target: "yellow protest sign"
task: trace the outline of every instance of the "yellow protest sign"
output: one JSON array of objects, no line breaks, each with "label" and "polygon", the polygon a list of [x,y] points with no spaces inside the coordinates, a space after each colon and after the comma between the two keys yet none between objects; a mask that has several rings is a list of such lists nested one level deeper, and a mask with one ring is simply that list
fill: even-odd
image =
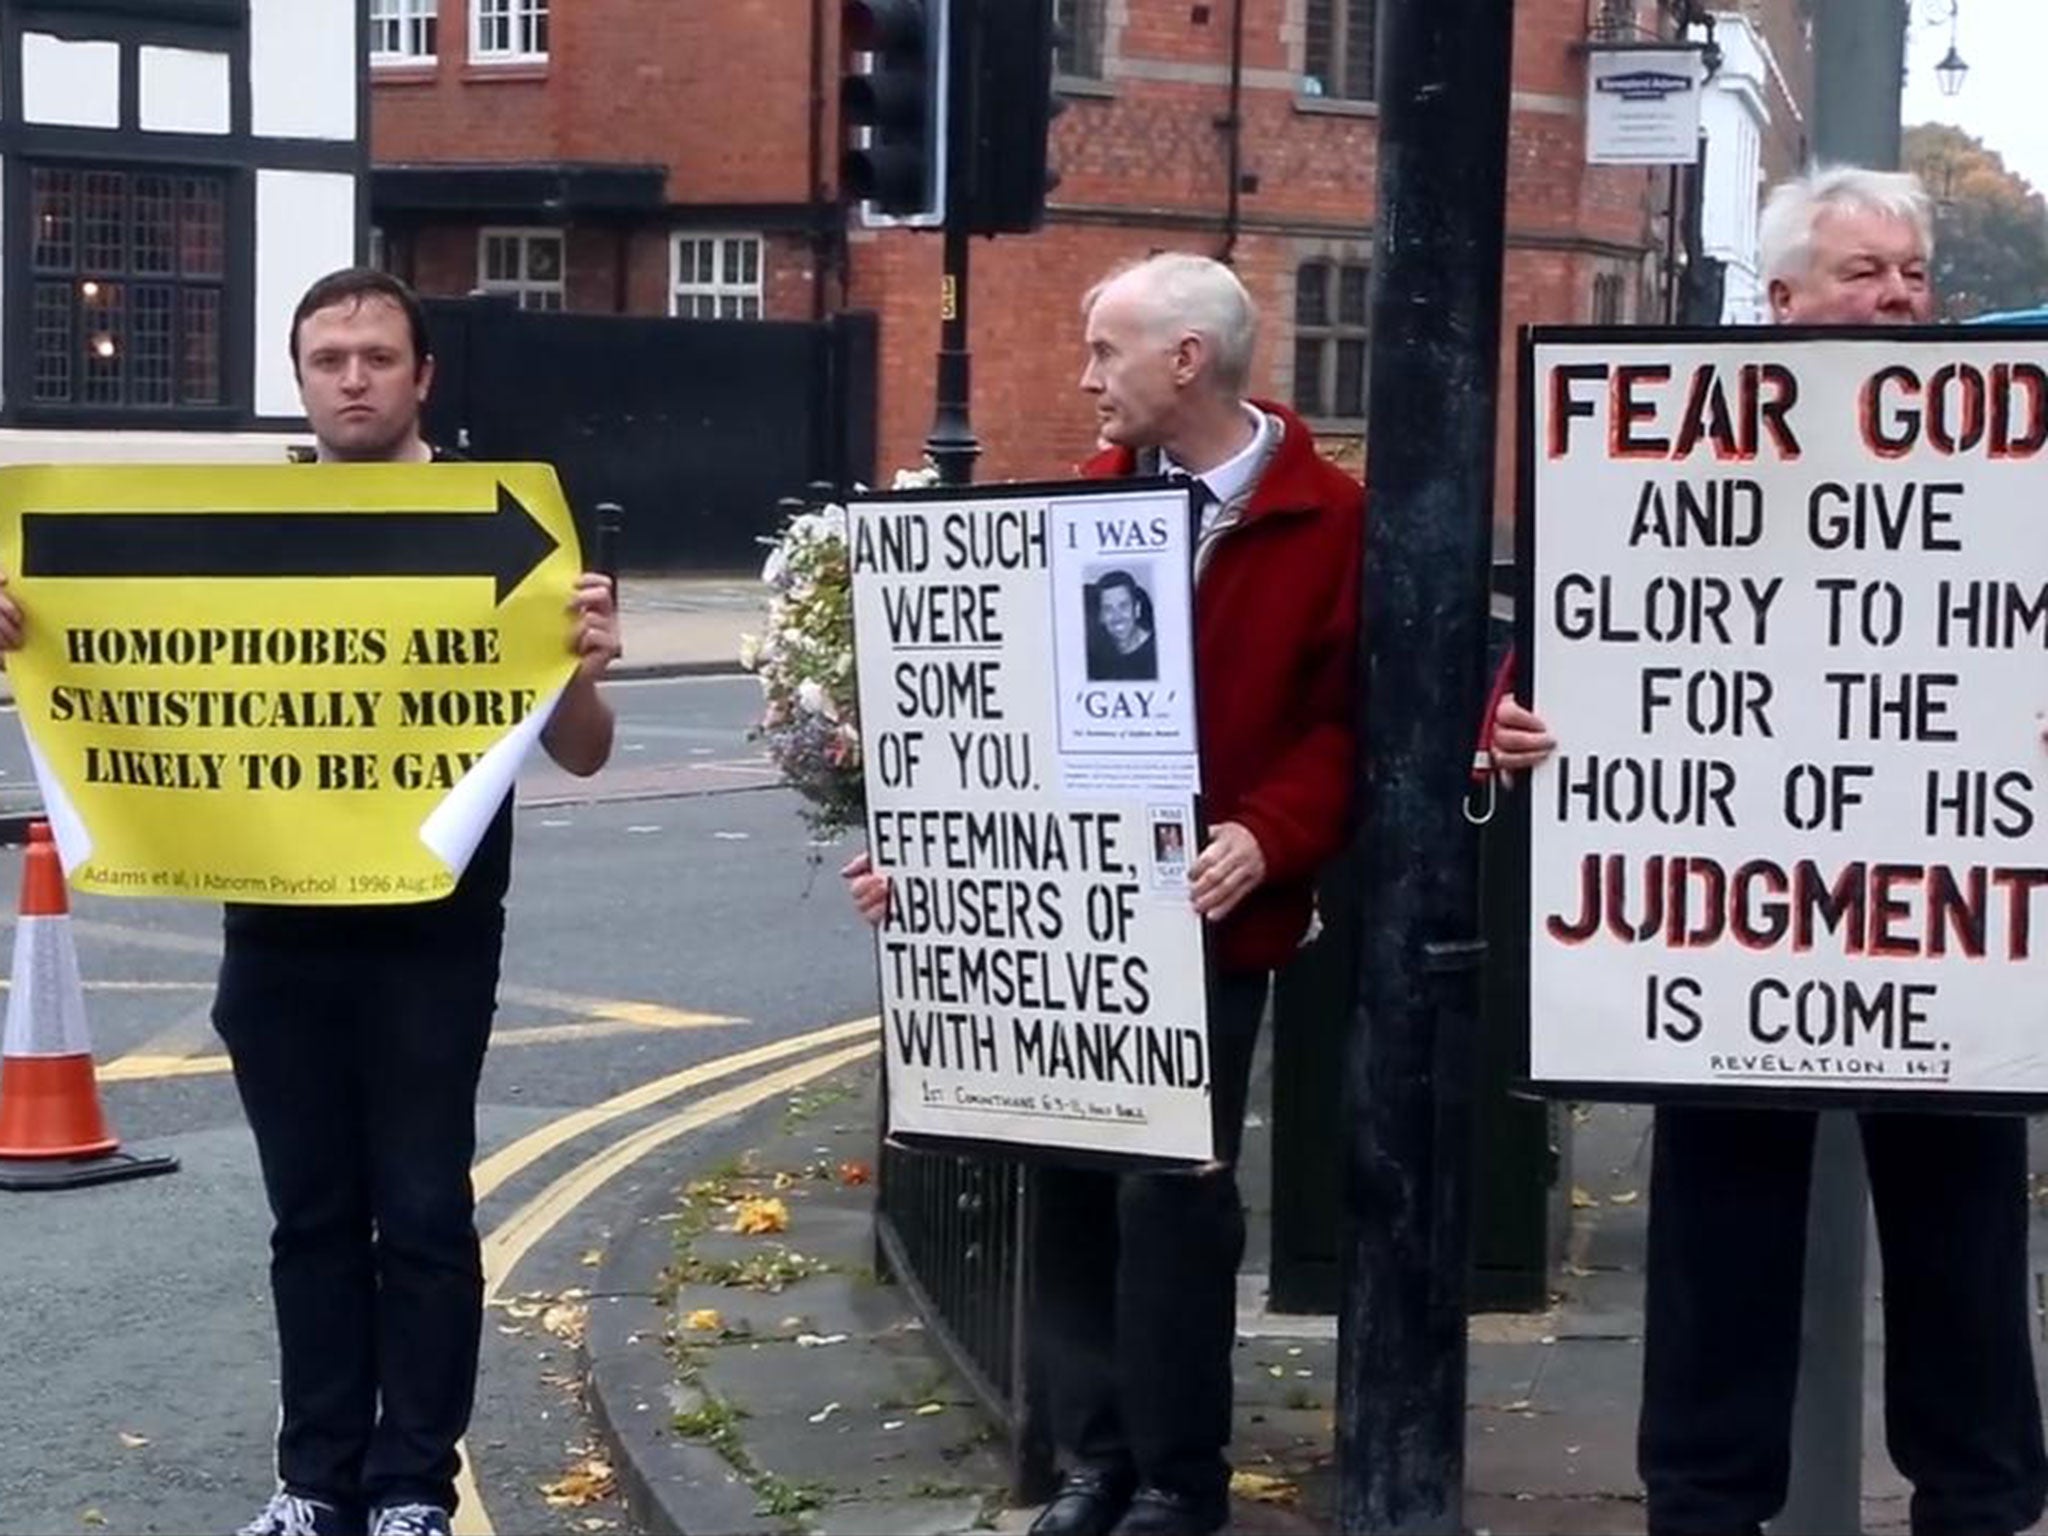
[{"label": "yellow protest sign", "polygon": [[25,621],[25,645],[6,662],[60,853],[74,885],[100,893],[309,904],[397,903],[430,899],[451,890],[573,670],[569,604],[580,562],[576,533],[553,471],[545,466],[448,463],[426,465],[0,467],[0,562]]}]

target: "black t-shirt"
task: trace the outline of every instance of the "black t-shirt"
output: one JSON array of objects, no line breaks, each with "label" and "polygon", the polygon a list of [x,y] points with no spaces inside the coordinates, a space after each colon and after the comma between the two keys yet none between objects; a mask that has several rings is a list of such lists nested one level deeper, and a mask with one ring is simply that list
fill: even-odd
[{"label": "black t-shirt", "polygon": [[[509,885],[513,836],[513,793],[508,791],[453,892],[429,902],[362,906],[322,906],[228,903],[223,907],[225,935],[271,942],[341,946],[385,944],[421,945],[481,936],[494,938],[502,931],[504,899]],[[451,462],[457,457],[436,447],[433,462]]]},{"label": "black t-shirt", "polygon": [[1088,676],[1094,681],[1155,681],[1159,677],[1156,638],[1149,634],[1139,646],[1127,652],[1120,651],[1106,639],[1092,648],[1087,663]]},{"label": "black t-shirt", "polygon": [[504,899],[509,885],[513,836],[513,795],[509,791],[452,893],[428,902],[384,905],[324,906],[229,903],[224,906],[224,932],[230,937],[304,945],[427,945],[478,937],[493,938],[502,932]]}]

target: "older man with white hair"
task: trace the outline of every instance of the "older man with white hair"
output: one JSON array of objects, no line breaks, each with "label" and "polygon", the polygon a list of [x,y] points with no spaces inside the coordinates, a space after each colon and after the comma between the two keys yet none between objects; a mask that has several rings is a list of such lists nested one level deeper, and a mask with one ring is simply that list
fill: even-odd
[{"label": "older man with white hair", "polygon": [[[1652,1534],[1758,1532],[1786,1500],[1815,1114],[1782,1109],[1665,1106],[1655,1116],[1646,1295],[1645,1368],[1638,1451]],[[2025,1529],[2041,1516],[2048,1482],[2030,1332],[2026,1121],[2018,1117],[1871,1111],[1859,1116],[1883,1265],[1887,1442],[1895,1463],[1912,1484],[1911,1530],[1930,1536],[1982,1536]],[[1913,176],[1834,167],[1780,185],[1766,203],[1760,234],[1771,312],[1778,324],[1921,324],[1930,318],[1931,215],[1927,195]],[[1540,717],[1509,699],[1494,717],[1495,765],[1512,772],[1539,764],[1555,745]]]},{"label": "older man with white hair", "polygon": [[[1246,396],[1256,333],[1252,301],[1229,268],[1201,256],[1167,253],[1128,266],[1091,289],[1083,304],[1087,361],[1079,385],[1094,401],[1103,451],[1081,468],[1090,478],[1165,473],[1190,477],[1197,492],[1195,661],[1207,839],[1188,871],[1191,904],[1211,924],[1209,1022],[1215,1162],[1196,1171],[1143,1174],[1048,1166],[1036,1182],[1032,1342],[1066,1479],[1031,1531],[1041,1536],[1192,1536],[1222,1528],[1227,1517],[1237,1274],[1246,1232],[1235,1179],[1253,1051],[1274,970],[1292,957],[1310,928],[1315,874],[1346,836],[1352,757],[1352,685],[1363,497],[1361,485],[1322,457],[1307,426],[1284,406]],[[887,912],[887,875],[860,858],[847,868],[854,902],[874,922]]]}]

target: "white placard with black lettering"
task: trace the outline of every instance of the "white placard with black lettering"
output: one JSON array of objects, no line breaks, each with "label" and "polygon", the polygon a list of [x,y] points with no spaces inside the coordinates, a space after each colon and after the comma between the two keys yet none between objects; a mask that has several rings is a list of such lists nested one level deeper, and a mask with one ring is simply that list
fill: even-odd
[{"label": "white placard with black lettering", "polygon": [[1598,1096],[1656,1093],[1988,1097],[2011,1103],[2048,1094],[2048,755],[2041,738],[2048,683],[2048,331],[1901,331],[1630,334],[1535,333],[1526,361],[1523,639],[1536,703],[1560,746],[1531,782],[1530,1073],[1536,1082]]},{"label": "white placard with black lettering", "polygon": [[877,937],[890,1125],[894,1133],[1153,1159],[1206,1161],[1211,1155],[1204,943],[1187,890],[1199,779],[1194,723],[1186,491],[1076,487],[1053,490],[1014,487],[855,498],[848,507],[870,851],[891,880],[891,910]]}]

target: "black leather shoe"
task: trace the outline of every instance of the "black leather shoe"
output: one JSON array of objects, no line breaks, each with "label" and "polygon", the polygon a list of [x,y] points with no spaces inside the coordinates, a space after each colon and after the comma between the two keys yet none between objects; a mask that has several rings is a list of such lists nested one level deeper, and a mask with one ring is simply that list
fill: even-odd
[{"label": "black leather shoe", "polygon": [[1113,1536],[1207,1536],[1224,1528],[1228,1518],[1228,1497],[1206,1500],[1193,1498],[1170,1490],[1154,1487],[1143,1487],[1133,1496],[1121,1521],[1113,1527]]},{"label": "black leather shoe", "polygon": [[1129,1505],[1132,1497],[1130,1480],[1105,1471],[1085,1470],[1068,1473],[1051,1501],[1029,1527],[1029,1536],[1110,1536]]}]

